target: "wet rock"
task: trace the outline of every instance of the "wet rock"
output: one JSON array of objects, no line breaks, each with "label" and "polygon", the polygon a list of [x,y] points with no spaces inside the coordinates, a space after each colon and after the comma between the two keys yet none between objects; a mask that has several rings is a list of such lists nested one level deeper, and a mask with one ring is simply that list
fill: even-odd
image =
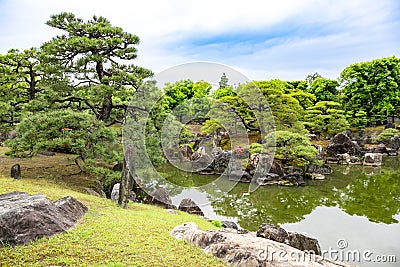
[{"label": "wet rock", "polygon": [[264,177],[257,178],[257,183],[262,186],[267,185],[274,185],[279,183],[279,175],[273,173],[269,173]]},{"label": "wet rock", "polygon": [[249,162],[249,168],[248,170],[250,175],[251,175],[258,178],[261,177],[266,177],[268,173],[273,173],[279,175],[277,176],[282,176],[284,175],[281,167],[278,163],[274,161],[274,157],[272,155],[266,154],[257,153],[250,155]]},{"label": "wet rock", "polygon": [[[272,266],[279,267],[294,266],[335,267],[339,266],[346,267],[351,265],[344,263],[334,261],[318,255],[312,255],[312,258],[304,252],[298,249],[285,244],[274,241],[266,238],[258,237],[252,232],[241,233],[241,231],[232,229],[212,230],[204,231],[199,229],[195,223],[189,222],[175,227],[170,233],[175,239],[185,240],[202,248],[204,252],[223,259],[229,264],[235,266]],[[293,239],[293,244],[297,243],[302,247],[303,238],[294,233],[291,238],[287,233],[287,240]],[[284,259],[276,256],[278,252],[285,255],[296,255],[296,257],[285,257]],[[303,257],[308,260],[300,263],[296,260]]]},{"label": "wet rock", "polygon": [[200,208],[192,199],[188,198],[183,198],[185,199],[182,199],[178,208],[178,210],[180,210],[186,212],[190,214],[196,214],[194,215],[204,216],[204,214]]},{"label": "wet rock", "polygon": [[306,172],[311,173],[313,173],[325,175],[331,174],[333,172],[332,168],[328,165],[327,164],[323,164],[319,165],[311,164],[306,166]]},{"label": "wet rock", "polygon": [[346,153],[350,155],[362,155],[362,152],[357,142],[353,142],[348,136],[342,133],[338,133],[340,134],[335,135],[333,139],[331,144],[326,148],[326,152],[328,156],[335,156],[339,154],[344,154]]},{"label": "wet rock", "polygon": [[363,165],[368,166],[381,166],[382,164],[382,154],[378,153],[366,153],[364,159]]},{"label": "wet rock", "polygon": [[16,164],[12,166],[11,169],[11,178],[17,179],[21,178],[21,169],[19,164]]},{"label": "wet rock", "polygon": [[87,212],[87,208],[81,203],[75,199],[69,196],[61,199],[53,203],[42,194],[30,195],[26,193],[16,191],[11,193],[0,195],[0,243],[9,244],[13,246],[18,245],[27,244],[37,238],[48,237],[58,233],[63,233],[75,225],[77,221]]},{"label": "wet rock", "polygon": [[338,160],[340,164],[346,165],[361,165],[362,163],[360,159],[358,157],[349,155],[350,154],[346,153],[344,154],[338,155]]},{"label": "wet rock", "polygon": [[120,183],[115,183],[117,184],[114,184],[111,194],[111,200],[114,201],[118,201],[119,197],[120,187]]},{"label": "wet rock", "polygon": [[164,188],[160,188],[156,189],[151,193],[146,198],[144,202],[146,204],[150,204],[159,206],[163,207],[167,209],[172,209],[176,208],[172,205],[172,201],[167,190]]}]

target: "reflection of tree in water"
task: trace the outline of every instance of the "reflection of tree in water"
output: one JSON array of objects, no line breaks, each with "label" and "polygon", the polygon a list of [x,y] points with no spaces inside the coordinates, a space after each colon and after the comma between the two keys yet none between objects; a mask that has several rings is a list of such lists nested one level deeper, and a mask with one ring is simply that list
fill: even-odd
[{"label": "reflection of tree in water", "polygon": [[366,216],[371,222],[381,222],[389,224],[398,222],[393,216],[400,212],[400,185],[399,181],[400,177],[400,172],[382,171],[381,174],[370,176],[363,174],[358,177],[345,189],[338,193],[343,196],[337,200],[339,205],[346,213],[353,215]]},{"label": "reflection of tree in water", "polygon": [[374,222],[393,223],[397,222],[393,217],[400,212],[400,187],[399,160],[395,158],[389,158],[381,168],[365,168],[361,166],[334,166],[336,172],[325,181],[308,181],[307,186],[291,188],[281,187],[263,187],[248,196],[242,194],[247,190],[247,184],[239,184],[230,192],[222,196],[221,200],[212,203],[213,209],[217,214],[229,217],[237,217],[240,225],[247,229],[256,230],[260,224],[265,222],[279,224],[296,222],[300,221],[315,208],[320,205],[341,207],[347,214],[363,216]]}]

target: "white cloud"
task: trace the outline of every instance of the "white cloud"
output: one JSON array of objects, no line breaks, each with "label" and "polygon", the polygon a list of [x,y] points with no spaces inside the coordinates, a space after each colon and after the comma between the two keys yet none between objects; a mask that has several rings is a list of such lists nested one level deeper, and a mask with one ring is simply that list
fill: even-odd
[{"label": "white cloud", "polygon": [[289,79],[298,79],[312,71],[318,71],[328,76],[334,77],[338,75],[340,70],[352,62],[380,57],[400,54],[399,41],[399,5],[395,0],[371,1],[354,0],[322,1],[314,0],[298,1],[294,0],[266,1],[231,1],[211,0],[195,1],[181,0],[163,1],[159,0],[135,1],[106,1],[82,0],[78,1],[26,0],[0,1],[0,53],[4,53],[10,48],[26,48],[40,45],[54,36],[56,32],[44,24],[50,15],[64,11],[71,12],[84,19],[90,19],[92,15],[103,15],[113,24],[138,35],[141,39],[137,63],[158,72],[168,67],[194,60],[221,62],[249,72],[244,74],[255,79],[274,77]]}]

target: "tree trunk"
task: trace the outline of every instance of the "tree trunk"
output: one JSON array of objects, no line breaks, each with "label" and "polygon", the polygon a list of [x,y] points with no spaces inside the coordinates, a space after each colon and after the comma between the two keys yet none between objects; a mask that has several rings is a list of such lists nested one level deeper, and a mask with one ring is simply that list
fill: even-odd
[{"label": "tree trunk", "polygon": [[130,157],[128,156],[133,154],[132,153],[132,147],[128,146],[126,150],[124,155],[121,181],[120,185],[119,198],[118,203],[122,208],[126,209],[128,205],[128,200],[130,193],[130,192],[133,188],[133,177],[134,173],[135,172],[131,173],[128,166]]},{"label": "tree trunk", "polygon": [[102,105],[102,107],[98,114],[97,119],[102,121],[105,122],[110,118],[112,107],[112,95],[107,95],[106,97],[105,95]]}]

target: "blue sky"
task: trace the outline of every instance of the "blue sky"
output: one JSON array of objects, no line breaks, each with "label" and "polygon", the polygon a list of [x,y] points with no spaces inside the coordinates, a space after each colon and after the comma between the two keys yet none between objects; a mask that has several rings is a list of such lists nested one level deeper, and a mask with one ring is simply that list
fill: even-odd
[{"label": "blue sky", "polygon": [[195,61],[215,62],[228,65],[238,70],[251,79],[266,79],[277,78],[290,80],[303,79],[310,73],[317,72],[328,78],[337,78],[341,70],[352,63],[390,56],[400,56],[400,0],[382,0],[378,1],[360,0],[320,0],[238,1],[204,0],[200,1],[180,0],[159,1],[155,0],[135,1],[72,0],[68,1],[40,0],[0,0],[0,53],[4,53],[10,48],[22,49],[40,45],[58,33],[44,24],[50,15],[64,11],[71,12],[84,19],[89,19],[94,15],[104,15],[111,23],[139,36],[141,40],[138,57],[135,63],[151,69],[156,73],[175,65]]}]

